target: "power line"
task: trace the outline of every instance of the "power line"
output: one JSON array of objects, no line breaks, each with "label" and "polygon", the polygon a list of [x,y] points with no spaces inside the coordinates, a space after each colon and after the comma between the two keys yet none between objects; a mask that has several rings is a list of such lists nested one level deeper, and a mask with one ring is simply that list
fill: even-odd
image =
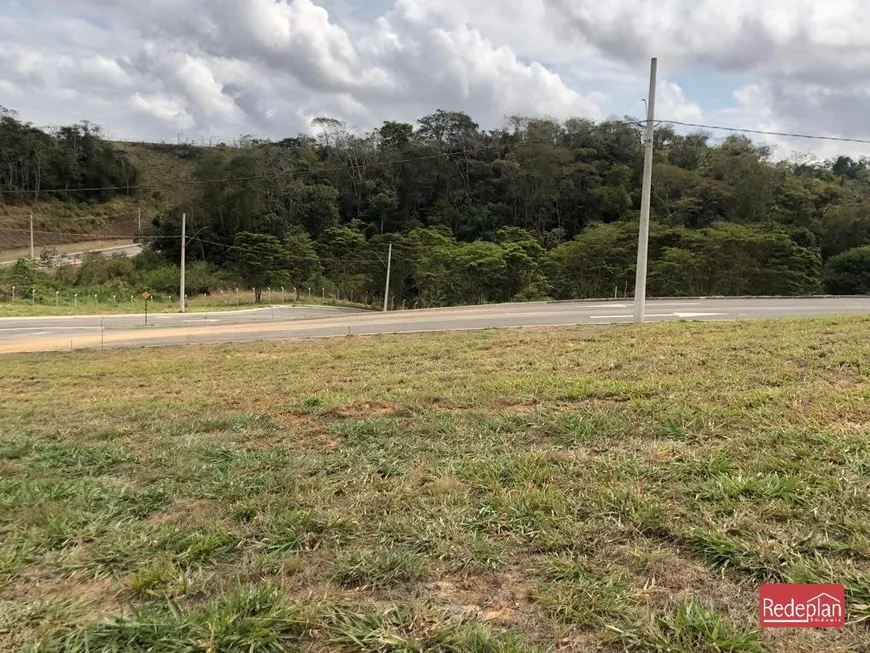
[{"label": "power line", "polygon": [[[48,220],[64,222],[93,221],[107,220],[130,215],[137,215],[138,211],[129,211],[124,213],[96,216],[98,215],[88,216],[34,216],[35,220]],[[30,213],[17,216],[4,216],[0,217],[0,221],[13,222],[28,219]]]},{"label": "power line", "polygon": [[[123,239],[160,240],[165,239],[169,240],[182,239],[182,235],[172,234],[158,235],[152,234],[147,235],[111,234],[106,233],[33,230],[35,234],[81,236],[94,237],[104,239]],[[351,257],[333,257],[317,255],[320,261],[358,263],[382,263],[375,253],[370,257],[355,256]],[[200,238],[196,236],[187,237],[188,242],[199,242],[227,249],[244,251],[250,253],[258,253],[254,250],[236,245]],[[31,229],[23,228],[0,227],[0,231],[29,233]],[[413,246],[394,243],[399,249],[410,254],[413,250]]]},{"label": "power line", "polygon": [[[318,262],[370,264],[379,264],[386,267],[386,263],[382,260],[373,252],[371,257],[353,256],[355,257],[334,257],[317,255]],[[212,245],[229,250],[234,250],[254,254],[261,253],[257,250],[233,244],[223,243],[206,239],[198,238],[188,238],[189,241],[194,241],[204,244]],[[411,250],[407,250],[406,255],[411,256]],[[173,238],[180,238],[180,236],[173,236]],[[290,257],[294,259],[299,257]]]},{"label": "power line", "polygon": [[755,129],[720,126],[686,122],[673,120],[660,120],[658,124],[669,124],[695,128],[717,130],[739,133],[778,136],[783,137],[853,143],[866,144],[870,144],[870,139],[866,139],[817,135],[759,130]]},{"label": "power line", "polygon": [[[162,236],[146,235],[114,234],[96,233],[88,231],[84,232],[55,231],[37,230],[32,230],[32,233],[38,234],[61,235],[84,236],[90,237],[94,236],[104,238],[126,239],[141,238],[172,238],[181,236]],[[30,233],[31,229],[23,228],[0,227],[0,231],[8,231]]]}]

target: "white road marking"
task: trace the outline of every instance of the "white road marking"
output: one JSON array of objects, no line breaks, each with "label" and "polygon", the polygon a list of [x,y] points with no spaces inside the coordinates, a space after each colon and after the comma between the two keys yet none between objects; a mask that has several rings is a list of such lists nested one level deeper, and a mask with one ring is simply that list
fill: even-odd
[{"label": "white road marking", "polygon": [[[589,319],[620,319],[633,318],[633,314],[627,314],[623,315],[615,315],[593,316],[589,316]],[[647,313],[644,317],[672,317],[676,315],[673,313],[651,314]]]},{"label": "white road marking", "polygon": [[[675,313],[646,313],[645,317],[649,318],[664,317],[692,318],[695,317],[709,317],[727,315],[723,313]],[[622,314],[618,315],[590,316],[590,319],[625,319],[634,317],[630,314]]]}]

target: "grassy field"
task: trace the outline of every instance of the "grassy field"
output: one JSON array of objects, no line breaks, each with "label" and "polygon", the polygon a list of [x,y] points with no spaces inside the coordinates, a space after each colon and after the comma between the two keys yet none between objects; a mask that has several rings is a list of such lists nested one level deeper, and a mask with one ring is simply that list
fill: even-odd
[{"label": "grassy field", "polygon": [[[93,297],[79,296],[76,305],[68,296],[56,305],[49,303],[32,303],[26,300],[18,299],[14,302],[0,302],[0,317],[19,317],[65,315],[106,315],[143,314],[145,308],[144,299],[137,297],[131,302],[128,295],[125,300],[112,304],[110,298],[103,297],[98,301],[94,301]],[[250,293],[229,293],[225,295],[199,296],[187,299],[186,310],[190,312],[211,312],[256,309],[270,306],[264,293],[261,305],[252,304]],[[277,305],[298,306],[331,306],[367,308],[365,305],[331,298],[326,299],[301,297],[298,302],[292,302],[293,294],[288,292],[283,298],[277,291],[273,296],[273,303]],[[178,301],[148,301],[148,313],[176,313],[180,311]]]},{"label": "grassy field", "polygon": [[[851,651],[870,650],[870,319],[833,319],[492,331],[156,349],[3,357],[0,391],[0,649],[52,651],[472,651]],[[845,583],[849,625],[842,630],[757,630],[757,586],[764,581]]]}]

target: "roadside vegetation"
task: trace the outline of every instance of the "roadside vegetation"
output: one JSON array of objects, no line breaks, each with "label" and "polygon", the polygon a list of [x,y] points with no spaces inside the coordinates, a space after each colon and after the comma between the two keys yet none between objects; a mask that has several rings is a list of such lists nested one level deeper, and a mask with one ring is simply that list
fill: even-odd
[{"label": "roadside vegetation", "polygon": [[[4,356],[0,384],[0,649],[74,653],[88,651],[558,651],[856,651],[870,648],[870,437],[870,319],[850,318],[491,331],[211,346]],[[848,624],[843,630],[757,630],[757,590],[763,581],[844,583]]]},{"label": "roadside vegetation", "polygon": [[[5,301],[0,302],[0,316],[143,313],[147,296],[149,312],[171,312],[179,310],[180,274],[179,267],[170,264],[150,250],[130,258],[120,254],[108,256],[94,254],[85,256],[80,265],[60,265],[57,251],[52,248],[42,250],[38,263],[22,258],[10,266],[0,267],[0,282],[5,284]],[[295,287],[287,280],[259,290],[245,286],[243,277],[231,270],[219,270],[203,262],[193,262],[186,270],[187,309],[193,311],[226,310],[257,307],[266,304],[305,304],[366,307],[372,305],[375,296],[360,295],[356,297],[342,296],[340,290],[327,280],[319,277]]]},{"label": "roadside vegetation", "polygon": [[[498,129],[484,130],[465,113],[439,110],[411,124],[388,121],[368,133],[353,132],[340,122],[323,116],[312,121],[312,133],[271,142],[241,138],[236,144],[197,148],[189,145],[109,143],[94,124],[82,123],[46,133],[5,110],[0,114],[0,250],[29,247],[29,213],[35,211],[36,246],[56,245],[73,240],[134,237],[149,253],[132,268],[114,262],[93,278],[70,278],[73,273],[41,268],[37,279],[0,276],[0,302],[11,300],[11,287],[35,289],[37,302],[54,303],[57,290],[114,295],[173,293],[180,260],[182,215],[187,215],[187,260],[191,267],[191,296],[228,288],[252,288],[256,299],[279,287],[321,288],[328,297],[378,305],[383,302],[388,252],[392,248],[389,301],[399,307],[429,307],[543,299],[632,297],[643,156],[640,126],[631,119],[596,122],[574,118],[564,122],[515,116]],[[823,161],[777,161],[771,149],[736,135],[714,143],[709,133],[679,133],[665,124],[657,129],[653,177],[648,294],[654,296],[870,294],[870,162],[842,156]]]}]

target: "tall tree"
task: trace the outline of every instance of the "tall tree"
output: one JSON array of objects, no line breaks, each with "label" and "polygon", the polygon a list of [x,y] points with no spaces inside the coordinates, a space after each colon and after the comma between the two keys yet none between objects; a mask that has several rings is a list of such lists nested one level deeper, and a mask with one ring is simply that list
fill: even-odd
[{"label": "tall tree", "polygon": [[242,232],[236,236],[233,250],[235,262],[238,272],[243,281],[254,289],[255,303],[260,303],[263,288],[273,286],[277,287],[290,281],[288,273],[288,252],[278,238],[267,234]]}]

